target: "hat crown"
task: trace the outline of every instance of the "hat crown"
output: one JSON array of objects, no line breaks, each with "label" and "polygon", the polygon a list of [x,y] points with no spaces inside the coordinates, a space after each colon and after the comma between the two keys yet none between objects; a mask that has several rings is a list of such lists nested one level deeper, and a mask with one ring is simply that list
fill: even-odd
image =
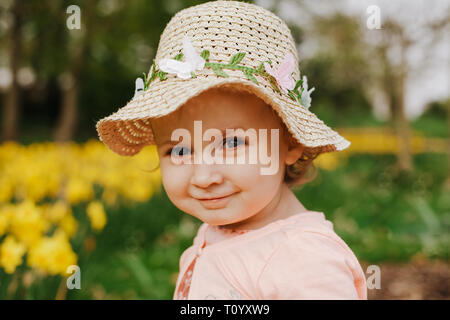
[{"label": "hat crown", "polygon": [[278,67],[288,53],[291,53],[295,60],[294,79],[298,79],[300,75],[298,67],[298,58],[296,46],[290,30],[284,21],[270,11],[256,5],[237,1],[219,1],[209,2],[184,9],[175,14],[169,22],[161,35],[155,59],[157,64],[163,58],[173,58],[183,51],[182,40],[184,36],[188,37],[198,53],[204,50],[210,51],[209,62],[228,63],[233,55],[240,52],[244,52],[245,56],[240,65],[257,68],[260,63],[270,60],[273,66]]},{"label": "hat crown", "polygon": [[[296,140],[307,148],[309,155],[345,149],[350,145],[348,141],[330,128],[304,105],[299,104],[299,100],[303,101],[305,92],[305,101],[310,104],[309,94],[314,90],[306,87],[306,79],[300,81],[297,50],[290,30],[284,21],[271,12],[258,6],[244,2],[219,0],[209,2],[181,10],[172,17],[161,35],[156,56],[147,76],[144,74],[144,91],[141,80],[137,83],[135,95],[127,104],[116,112],[98,121],[96,126],[100,139],[112,150],[121,155],[135,155],[146,145],[156,144],[150,123],[150,119],[167,115],[176,110],[193,97],[204,91],[217,86],[232,85],[252,92],[274,108]],[[301,84],[301,96],[297,88]],[[271,65],[263,63],[270,60]]]}]

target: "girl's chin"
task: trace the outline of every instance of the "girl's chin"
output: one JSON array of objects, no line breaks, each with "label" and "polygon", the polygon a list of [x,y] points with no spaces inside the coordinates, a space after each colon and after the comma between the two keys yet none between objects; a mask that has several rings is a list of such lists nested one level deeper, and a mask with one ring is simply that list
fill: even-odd
[{"label": "girl's chin", "polygon": [[207,212],[200,217],[197,217],[204,222],[205,222],[211,225],[215,225],[219,226],[230,225],[244,221],[248,219],[250,217],[243,216],[245,217],[237,217],[234,215],[230,215],[225,212]]},{"label": "girl's chin", "polygon": [[[227,218],[217,213],[210,213],[203,215],[200,219],[204,222],[205,222],[211,225],[223,225],[231,223],[231,219],[227,219]],[[216,215],[217,216],[212,216],[212,215]]]}]

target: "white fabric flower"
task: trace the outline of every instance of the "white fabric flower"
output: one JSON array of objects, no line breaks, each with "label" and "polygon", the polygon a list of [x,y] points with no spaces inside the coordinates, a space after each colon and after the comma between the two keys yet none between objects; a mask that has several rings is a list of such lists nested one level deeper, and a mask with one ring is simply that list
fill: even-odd
[{"label": "white fabric flower", "polygon": [[186,60],[186,62],[192,65],[193,71],[196,70],[201,70],[203,69],[205,64],[205,60],[198,54],[197,53],[190,40],[187,36],[185,36],[182,41],[183,45],[183,54]]},{"label": "white fabric flower", "polygon": [[144,82],[142,78],[138,77],[135,82],[135,93],[133,98],[138,96],[144,92]]},{"label": "white fabric flower", "polygon": [[171,74],[176,74],[178,78],[187,79],[191,78],[191,72],[198,70],[202,70],[205,64],[205,60],[196,52],[189,38],[185,36],[182,41],[183,45],[183,49],[182,50],[185,61],[179,61],[174,59],[170,59],[166,58],[159,61],[159,69],[164,72]]},{"label": "white fabric flower", "polygon": [[303,81],[302,86],[303,88],[301,96],[301,103],[307,110],[311,106],[311,102],[312,100],[310,96],[310,94],[316,89],[314,88],[313,88],[308,91],[308,87],[307,78],[306,76],[303,76]]}]

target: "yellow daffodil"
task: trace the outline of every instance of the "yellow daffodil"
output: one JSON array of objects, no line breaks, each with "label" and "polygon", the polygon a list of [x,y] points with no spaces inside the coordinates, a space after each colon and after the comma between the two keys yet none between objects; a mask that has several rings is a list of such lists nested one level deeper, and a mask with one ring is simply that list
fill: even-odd
[{"label": "yellow daffodil", "polygon": [[94,201],[90,202],[87,208],[87,214],[90,220],[92,228],[96,230],[100,230],[103,229],[103,228],[106,223],[106,216],[103,205],[100,201]]},{"label": "yellow daffodil", "polygon": [[42,237],[37,244],[30,248],[28,253],[27,264],[31,267],[39,269],[42,271],[47,272],[53,275],[59,274],[65,276],[67,275],[66,271],[68,266],[77,264],[77,257],[72,249],[69,241],[64,231],[60,230],[56,230],[52,237]]},{"label": "yellow daffodil", "polygon": [[42,212],[42,208],[38,207],[31,201],[27,200],[17,205],[14,209],[14,213],[11,219],[10,230],[16,237],[27,245],[30,246],[36,243],[50,227],[50,223],[44,219]]},{"label": "yellow daffodil", "polygon": [[68,214],[63,217],[59,223],[59,224],[62,229],[66,234],[69,238],[72,238],[75,234],[78,228],[78,223],[76,219],[70,214]]},{"label": "yellow daffodil", "polygon": [[14,272],[17,267],[22,264],[22,258],[26,251],[26,246],[22,243],[16,240],[13,236],[9,235],[3,241],[0,245],[0,265],[5,271],[5,272],[10,274]]}]

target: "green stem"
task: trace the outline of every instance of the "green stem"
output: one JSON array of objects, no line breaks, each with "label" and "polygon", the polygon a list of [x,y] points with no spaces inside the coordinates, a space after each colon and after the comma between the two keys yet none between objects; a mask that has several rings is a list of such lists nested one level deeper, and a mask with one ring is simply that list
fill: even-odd
[{"label": "green stem", "polygon": [[205,62],[205,66],[208,67],[219,66],[217,67],[228,69],[236,70],[240,70],[244,72],[250,72],[259,74],[263,76],[268,76],[268,74],[266,72],[262,71],[249,67],[247,67],[239,65],[224,64],[220,63],[215,63]]}]

